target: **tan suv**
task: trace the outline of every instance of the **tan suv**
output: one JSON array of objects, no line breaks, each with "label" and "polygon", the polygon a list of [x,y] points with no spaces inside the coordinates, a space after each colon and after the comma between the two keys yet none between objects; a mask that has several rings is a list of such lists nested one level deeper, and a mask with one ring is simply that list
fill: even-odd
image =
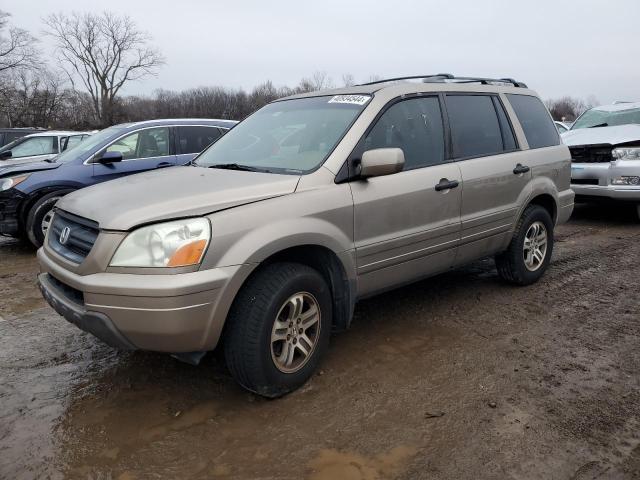
[{"label": "tan suv", "polygon": [[509,79],[493,80],[441,75],[388,80],[348,88],[289,97],[273,102],[244,120],[200,155],[194,165],[135,175],[74,192],[60,200],[44,245],[38,252],[42,272],[38,282],[47,301],[66,319],[115,347],[168,352],[193,363],[221,343],[231,373],[245,388],[265,396],[276,397],[302,385],[314,372],[328,346],[330,332],[348,328],[358,299],[458,267],[479,258],[494,255],[500,277],[522,286],[540,279],[552,255],[554,225],[570,217],[574,195],[570,189],[570,156],[541,100],[523,84]]}]

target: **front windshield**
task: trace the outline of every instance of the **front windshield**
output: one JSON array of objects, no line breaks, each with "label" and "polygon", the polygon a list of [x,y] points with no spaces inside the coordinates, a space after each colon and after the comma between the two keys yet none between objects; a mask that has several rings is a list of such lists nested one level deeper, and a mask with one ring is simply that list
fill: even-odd
[{"label": "front windshield", "polygon": [[347,130],[357,117],[371,97],[366,95],[339,95],[304,98],[275,102],[264,107],[237,125],[201,154],[194,163],[199,166],[210,167],[236,165],[250,169],[278,173],[301,174],[314,170],[323,163]]},{"label": "front windshield", "polygon": [[610,126],[616,126],[630,124],[640,124],[640,108],[631,108],[627,109],[614,111],[608,111],[596,109],[591,109],[578,118],[571,129],[573,130],[582,128],[586,128]]},{"label": "front windshield", "polygon": [[53,160],[57,163],[63,163],[72,161],[97,147],[101,146],[106,142],[114,137],[119,133],[124,130],[124,127],[118,126],[112,126],[101,131],[94,135],[93,135],[82,141],[75,146],[65,151]]}]

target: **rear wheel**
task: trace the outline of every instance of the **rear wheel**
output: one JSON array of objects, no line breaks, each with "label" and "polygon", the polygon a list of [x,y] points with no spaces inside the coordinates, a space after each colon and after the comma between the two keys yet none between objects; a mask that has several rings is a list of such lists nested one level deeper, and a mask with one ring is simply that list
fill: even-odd
[{"label": "rear wheel", "polygon": [[65,193],[55,192],[44,196],[37,201],[32,207],[28,213],[25,228],[27,237],[32,244],[37,248],[42,246],[46,234],[50,226],[53,215],[53,207]]},{"label": "rear wheel", "polygon": [[228,317],[224,345],[226,363],[234,378],[246,389],[266,397],[278,397],[298,388],[312,376],[328,346],[332,320],[331,296],[325,280],[316,270],[304,265],[293,263],[277,263],[265,267],[254,275],[241,290]]},{"label": "rear wheel", "polygon": [[538,205],[529,205],[522,214],[508,249],[495,257],[498,274],[506,281],[519,285],[528,285],[537,281],[544,273],[550,261],[553,249],[553,222],[549,213],[546,209]]}]

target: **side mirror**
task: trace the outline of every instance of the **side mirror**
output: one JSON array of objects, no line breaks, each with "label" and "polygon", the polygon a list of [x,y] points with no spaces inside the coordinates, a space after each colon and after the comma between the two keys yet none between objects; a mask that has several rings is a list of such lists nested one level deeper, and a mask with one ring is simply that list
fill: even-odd
[{"label": "side mirror", "polygon": [[97,160],[98,163],[108,164],[109,163],[120,162],[123,160],[123,156],[122,152],[114,151],[107,151],[102,154]]},{"label": "side mirror", "polygon": [[7,159],[12,157],[12,153],[11,150],[5,150],[7,151],[0,152],[0,160],[2,160]]},{"label": "side mirror", "polygon": [[364,178],[388,175],[403,171],[405,160],[403,151],[399,148],[380,148],[365,151],[362,156],[360,163],[359,177]]}]

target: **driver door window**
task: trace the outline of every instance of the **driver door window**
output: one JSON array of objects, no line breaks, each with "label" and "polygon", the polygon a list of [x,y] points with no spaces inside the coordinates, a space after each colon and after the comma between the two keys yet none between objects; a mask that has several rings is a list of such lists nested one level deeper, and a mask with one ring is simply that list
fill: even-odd
[{"label": "driver door window", "polygon": [[123,160],[141,159],[154,157],[169,156],[169,127],[161,127],[142,130],[133,133],[121,138],[109,146],[105,151],[108,152],[120,152],[123,156]]}]

